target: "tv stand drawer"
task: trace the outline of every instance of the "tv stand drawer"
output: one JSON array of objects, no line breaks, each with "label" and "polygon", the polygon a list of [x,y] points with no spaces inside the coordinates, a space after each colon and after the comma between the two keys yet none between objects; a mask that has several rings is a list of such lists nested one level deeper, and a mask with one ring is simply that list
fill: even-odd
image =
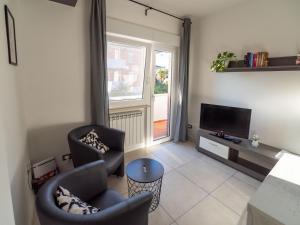
[{"label": "tv stand drawer", "polygon": [[229,153],[229,147],[213,141],[208,139],[201,136],[200,135],[199,146],[199,147],[211,152],[223,158],[228,159]]}]

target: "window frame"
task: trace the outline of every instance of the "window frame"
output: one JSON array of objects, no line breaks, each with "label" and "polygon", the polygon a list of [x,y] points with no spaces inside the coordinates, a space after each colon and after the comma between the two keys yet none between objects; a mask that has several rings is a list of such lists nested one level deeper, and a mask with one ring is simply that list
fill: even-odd
[{"label": "window frame", "polygon": [[[170,52],[172,55],[172,60],[171,58],[172,63],[171,70],[171,76],[169,88],[170,98],[169,102],[170,106],[169,117],[169,135],[168,137],[160,138],[162,139],[153,140],[153,132],[154,126],[153,128],[154,110],[154,99],[151,99],[151,105],[150,116],[151,120],[150,124],[150,141],[151,145],[163,143],[171,140],[172,136],[171,130],[174,125],[174,119],[176,115],[176,102],[178,101],[176,93],[178,84],[179,66],[179,52],[180,50],[178,46],[172,46],[165,44],[154,43],[152,47],[152,72],[153,74],[155,70],[155,56],[154,52],[157,51],[163,51]],[[151,76],[153,76],[151,82],[151,94],[155,95],[154,94],[155,82],[155,78],[154,74]]]},{"label": "window frame", "polygon": [[150,84],[149,79],[151,64],[151,44],[144,42],[138,41],[123,37],[118,37],[110,35],[107,35],[107,43],[110,42],[119,44],[124,45],[134,46],[141,47],[145,47],[146,50],[145,55],[145,61],[144,76],[143,85],[142,98],[140,99],[135,99],[113,100],[109,100],[109,107],[110,109],[123,108],[129,108],[139,106],[145,106],[150,104]]}]

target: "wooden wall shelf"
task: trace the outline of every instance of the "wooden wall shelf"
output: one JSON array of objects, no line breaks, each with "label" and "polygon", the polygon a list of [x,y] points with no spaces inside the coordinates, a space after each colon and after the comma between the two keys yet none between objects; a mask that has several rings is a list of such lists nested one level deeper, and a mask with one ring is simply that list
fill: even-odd
[{"label": "wooden wall shelf", "polygon": [[300,69],[300,65],[295,65],[297,56],[290,56],[286,57],[281,57],[269,58],[269,65],[266,67],[248,67],[244,64],[244,60],[232,61],[229,64],[228,68],[226,68],[224,72],[253,72],[274,71],[299,71]]}]

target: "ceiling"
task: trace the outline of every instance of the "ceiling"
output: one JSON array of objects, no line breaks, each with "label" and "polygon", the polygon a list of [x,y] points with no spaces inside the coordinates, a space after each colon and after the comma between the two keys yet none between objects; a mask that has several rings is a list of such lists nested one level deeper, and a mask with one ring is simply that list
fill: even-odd
[{"label": "ceiling", "polygon": [[174,14],[181,17],[187,16],[196,17],[203,17],[212,13],[220,11],[220,10],[228,8],[234,5],[240,3],[248,1],[246,0],[135,0],[137,1],[148,5],[161,10]]}]

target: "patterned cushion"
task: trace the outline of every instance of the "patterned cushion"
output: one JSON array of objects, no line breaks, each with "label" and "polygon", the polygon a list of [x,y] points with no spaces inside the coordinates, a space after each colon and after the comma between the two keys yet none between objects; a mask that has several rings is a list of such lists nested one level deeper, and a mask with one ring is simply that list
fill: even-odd
[{"label": "patterned cushion", "polygon": [[98,135],[97,134],[94,129],[92,130],[81,138],[80,140],[81,142],[91,146],[95,148],[103,154],[110,150],[108,146],[101,142]]},{"label": "patterned cushion", "polygon": [[56,200],[58,207],[69,213],[75,214],[79,214],[83,215],[92,214],[96,213],[100,211],[100,209],[94,207],[89,205],[81,200],[77,197],[72,194],[66,189],[60,186],[57,188],[56,195]]}]

